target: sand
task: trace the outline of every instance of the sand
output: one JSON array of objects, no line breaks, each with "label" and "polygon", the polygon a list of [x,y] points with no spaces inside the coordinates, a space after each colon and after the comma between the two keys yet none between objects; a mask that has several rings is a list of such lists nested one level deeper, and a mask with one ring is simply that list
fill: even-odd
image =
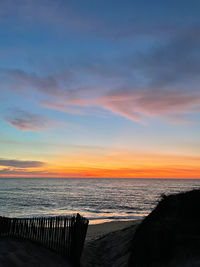
[{"label": "sand", "polygon": [[89,226],[88,233],[86,240],[85,246],[82,254],[81,261],[81,267],[123,267],[127,266],[127,263],[130,255],[129,249],[132,242],[133,236],[137,227],[141,221],[139,220],[137,221],[121,221],[105,223],[97,225],[93,225]]},{"label": "sand", "polygon": [[42,267],[46,266],[51,267],[71,267],[71,266],[64,258],[49,250],[43,247],[33,243],[26,241],[14,240],[6,238],[1,238],[0,241],[0,267]]},{"label": "sand", "polygon": [[138,223],[139,221],[139,220],[137,221],[114,221],[97,224],[93,224],[88,226],[87,234],[86,239],[86,243],[90,241],[95,240],[112,232],[116,231],[121,230],[128,227]]},{"label": "sand", "polygon": [[[128,249],[137,225],[138,225],[140,221],[115,221],[113,222],[109,222],[93,225],[89,225],[86,239],[81,261],[81,266],[88,267],[102,266],[105,267],[118,266],[123,267],[129,256]],[[2,238],[0,241],[0,267],[36,267],[70,267],[72,266],[66,261],[66,259],[43,247],[27,241],[14,240],[6,238]]]}]

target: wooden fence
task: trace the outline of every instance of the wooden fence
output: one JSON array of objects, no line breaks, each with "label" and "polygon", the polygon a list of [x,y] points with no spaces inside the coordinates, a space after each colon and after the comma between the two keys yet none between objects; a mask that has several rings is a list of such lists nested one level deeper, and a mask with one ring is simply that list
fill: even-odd
[{"label": "wooden fence", "polygon": [[55,251],[64,256],[75,266],[79,266],[80,262],[81,253],[83,248],[88,226],[88,220],[78,214],[75,216],[68,217],[66,216],[50,217],[28,218],[14,218],[0,217],[0,237],[4,236],[9,237],[33,241],[43,245],[44,246]]}]

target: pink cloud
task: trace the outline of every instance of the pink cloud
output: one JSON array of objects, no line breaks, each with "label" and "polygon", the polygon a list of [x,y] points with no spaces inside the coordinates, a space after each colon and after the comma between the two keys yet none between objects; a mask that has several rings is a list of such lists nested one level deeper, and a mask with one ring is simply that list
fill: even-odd
[{"label": "pink cloud", "polygon": [[97,104],[104,108],[128,118],[135,121],[141,121],[143,115],[153,117],[167,116],[169,117],[174,115],[178,116],[200,110],[200,94],[191,94],[175,92],[163,91],[145,91],[141,92],[127,91],[122,91],[118,92],[114,91],[111,93],[106,95],[101,98],[97,99]]},{"label": "pink cloud", "polygon": [[155,117],[164,117],[169,120],[180,123],[190,122],[183,117],[189,114],[200,111],[200,94],[196,93],[191,94],[179,92],[159,90],[141,91],[133,89],[131,90],[116,90],[102,96],[98,97],[94,97],[86,99],[82,99],[78,92],[73,98],[61,99],[56,103],[51,103],[47,102],[41,103],[42,106],[78,115],[89,114],[97,115],[101,113],[99,109],[96,113],[98,107],[102,110],[106,110],[119,115],[127,118],[134,121],[142,122],[144,116]]},{"label": "pink cloud", "polygon": [[56,104],[49,102],[45,101],[47,102],[42,102],[40,103],[42,107],[45,107],[51,109],[57,110],[68,113],[77,115],[81,115],[85,114],[84,110],[80,108],[74,107],[73,106],[61,103]]},{"label": "pink cloud", "polygon": [[49,101],[41,102],[40,101],[40,105],[43,107],[50,109],[56,110],[67,113],[75,115],[96,115],[102,117],[108,116],[108,112],[107,112],[100,107],[99,106],[96,102],[95,98],[89,99],[72,99],[72,100],[68,98],[66,101],[64,97],[64,100],[58,101],[57,103],[47,102]]}]

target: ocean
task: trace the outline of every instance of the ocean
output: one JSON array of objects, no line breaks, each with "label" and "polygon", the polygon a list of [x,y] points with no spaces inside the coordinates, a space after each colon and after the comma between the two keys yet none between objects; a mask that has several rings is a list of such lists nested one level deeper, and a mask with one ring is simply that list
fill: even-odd
[{"label": "ocean", "polygon": [[89,219],[91,224],[115,220],[129,220],[140,219],[149,214],[152,209],[154,208],[161,197],[161,194],[167,194],[185,191],[196,188],[200,188],[200,180],[196,179],[135,179],[113,178],[0,178],[0,216],[17,217],[50,216],[65,215],[79,213]]}]

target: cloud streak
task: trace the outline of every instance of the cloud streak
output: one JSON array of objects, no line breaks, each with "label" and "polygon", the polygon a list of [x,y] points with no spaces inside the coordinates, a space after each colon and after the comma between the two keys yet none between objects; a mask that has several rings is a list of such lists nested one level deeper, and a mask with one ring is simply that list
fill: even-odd
[{"label": "cloud streak", "polygon": [[[77,106],[75,100],[73,106],[69,99],[61,100],[56,104],[49,102],[45,102],[41,103],[42,106],[47,108],[54,109],[65,112],[73,114],[80,115],[87,114],[100,115],[100,111],[95,113],[95,108],[93,107],[98,107],[137,122],[143,122],[143,117],[148,116],[153,118],[160,117],[168,118],[177,122],[180,121],[184,122],[184,116],[187,114],[191,114],[196,112],[200,112],[200,94],[198,93],[175,92],[171,91],[153,90],[137,90],[133,88],[128,90],[127,89],[115,90],[101,97],[94,98],[83,101],[81,106],[81,101],[77,100]],[[105,116],[108,116],[108,113],[104,113]],[[94,108],[93,109],[93,113],[90,109]],[[177,118],[175,121],[175,117]]]},{"label": "cloud streak", "polygon": [[[17,92],[27,92],[31,95],[32,92],[36,92],[41,96],[36,99],[42,107],[53,109],[76,115],[86,115],[90,114],[101,115],[105,110],[137,122],[143,121],[144,117],[161,117],[182,122],[187,121],[184,117],[191,114],[200,112],[200,97],[199,88],[200,78],[199,74],[200,64],[200,55],[199,51],[200,41],[200,27],[193,27],[188,29],[166,43],[161,45],[157,45],[152,49],[145,53],[140,54],[136,56],[127,58],[127,56],[116,60],[115,64],[110,64],[106,61],[100,59],[99,64],[92,62],[84,63],[76,66],[72,69],[66,69],[63,73],[59,73],[43,76],[19,70],[0,70],[4,77],[4,83],[7,83],[7,87]],[[18,114],[6,118],[7,122],[21,130],[37,130],[46,127],[47,121],[43,118],[33,114],[18,112]]]},{"label": "cloud streak", "polygon": [[33,114],[29,112],[20,109],[16,109],[11,112],[5,117],[5,121],[14,127],[22,131],[39,131],[47,127],[52,123],[51,120],[50,120],[43,116],[37,114]]},{"label": "cloud streak", "polygon": [[200,94],[191,94],[176,92],[154,91],[150,91],[138,92],[122,90],[118,92],[116,90],[102,98],[98,99],[97,103],[101,106],[113,112],[121,115],[135,121],[141,121],[143,115],[154,117],[165,116],[167,115],[180,114],[190,113],[196,111],[200,112]]},{"label": "cloud streak", "polygon": [[[199,50],[200,42],[200,26],[195,26],[185,30],[185,31],[180,33],[174,38],[162,45],[158,45],[150,52],[141,54],[137,60],[137,66],[141,74],[148,79],[150,86],[157,87],[175,86],[180,88],[180,86],[182,90],[195,90],[195,86],[198,91],[199,87],[200,78],[199,74],[200,64],[200,54]],[[192,88],[187,88],[192,86]]]},{"label": "cloud streak", "polygon": [[[177,6],[180,13],[180,7],[179,2],[173,1],[173,9],[170,10],[170,16],[171,20],[176,22],[176,26],[172,25],[164,15],[160,18],[160,12],[165,13],[162,11],[164,4],[159,4],[156,0],[156,6],[159,8],[154,10],[152,3],[145,3],[145,7],[149,9],[148,16],[142,12],[144,8],[144,4],[140,1],[139,1],[129,8],[129,4],[121,6],[117,3],[111,5],[107,2],[106,6],[100,1],[94,5],[89,1],[84,1],[84,6],[80,0],[80,2],[68,1],[59,0],[55,1],[51,0],[45,0],[41,1],[37,0],[32,0],[28,1],[24,0],[18,0],[17,2],[13,0],[2,0],[0,3],[0,17],[7,21],[15,19],[16,20],[24,25],[49,26],[52,28],[66,32],[72,31],[76,33],[88,33],[94,36],[113,40],[134,37],[138,37],[151,36],[156,37],[167,36],[171,35],[178,30],[184,27],[183,19],[176,15],[179,13],[176,10]],[[199,7],[190,3],[187,9],[193,11]],[[185,20],[191,19],[191,17],[188,18],[186,12],[185,16]]]},{"label": "cloud streak", "polygon": [[0,157],[0,166],[5,166],[19,168],[36,168],[41,167],[45,165],[45,163],[40,161],[29,161],[17,160],[11,159],[13,160],[5,159],[1,159]]},{"label": "cloud streak", "polygon": [[35,177],[33,178],[38,177],[87,177],[87,172],[83,170],[77,173],[73,172],[66,172],[63,174],[59,172],[54,171],[56,172],[45,170],[35,171],[31,171],[19,168],[5,168],[0,170],[0,178],[1,176],[6,177]]},{"label": "cloud streak", "polygon": [[34,73],[30,73],[30,74],[22,70],[16,69],[11,69],[13,70],[7,69],[1,69],[1,72],[2,78],[5,82],[8,81],[9,88],[16,91],[23,92],[23,93],[27,91],[27,87],[31,90],[35,90],[40,92],[41,93],[48,94],[54,96],[58,95],[62,92],[57,81],[56,76],[51,75],[47,76],[44,78],[38,76]]}]

